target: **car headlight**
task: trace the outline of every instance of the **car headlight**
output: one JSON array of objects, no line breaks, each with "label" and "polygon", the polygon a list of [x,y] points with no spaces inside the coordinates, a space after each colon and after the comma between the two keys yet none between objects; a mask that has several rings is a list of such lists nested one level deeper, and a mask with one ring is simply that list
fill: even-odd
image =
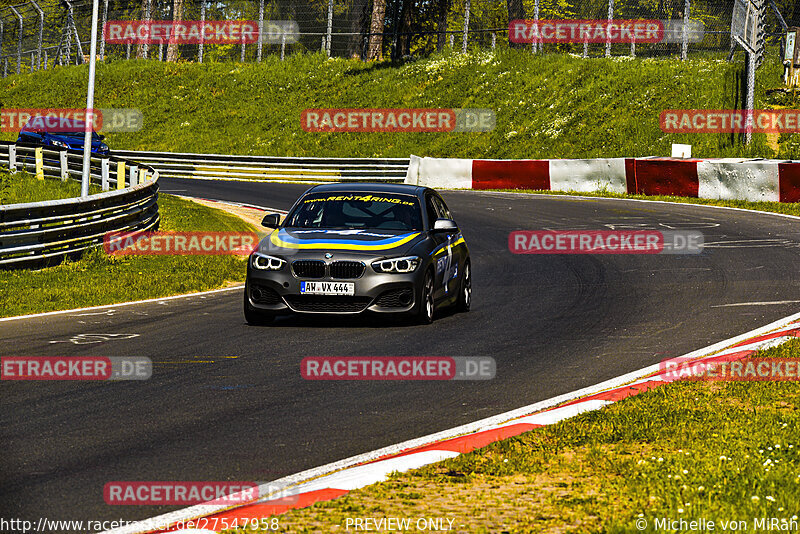
[{"label": "car headlight", "polygon": [[372,263],[372,268],[379,273],[410,273],[416,270],[422,260],[416,256],[409,256],[407,257],[393,258],[377,261]]},{"label": "car headlight", "polygon": [[66,143],[56,140],[51,140],[49,141],[51,145],[63,148],[69,149],[70,147]]},{"label": "car headlight", "polygon": [[276,257],[254,252],[251,256],[251,264],[254,269],[272,271],[277,271],[283,268],[286,261]]}]

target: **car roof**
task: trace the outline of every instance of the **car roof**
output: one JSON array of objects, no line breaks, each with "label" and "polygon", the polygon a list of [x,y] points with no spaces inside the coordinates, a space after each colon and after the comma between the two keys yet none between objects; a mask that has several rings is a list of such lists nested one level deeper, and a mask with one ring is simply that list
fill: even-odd
[{"label": "car roof", "polygon": [[340,192],[377,193],[384,193],[405,194],[419,196],[429,188],[415,185],[395,183],[343,183],[321,184],[310,189],[305,193]]}]

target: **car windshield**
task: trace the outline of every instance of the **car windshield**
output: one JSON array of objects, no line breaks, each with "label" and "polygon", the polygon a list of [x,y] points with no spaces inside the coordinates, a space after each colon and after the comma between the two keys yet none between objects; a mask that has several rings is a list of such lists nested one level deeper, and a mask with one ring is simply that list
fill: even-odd
[{"label": "car windshield", "polygon": [[306,196],[287,219],[286,227],[298,228],[341,229],[379,229],[409,231],[422,229],[422,220],[420,207],[416,196],[384,193],[343,192],[335,193],[319,193]]}]

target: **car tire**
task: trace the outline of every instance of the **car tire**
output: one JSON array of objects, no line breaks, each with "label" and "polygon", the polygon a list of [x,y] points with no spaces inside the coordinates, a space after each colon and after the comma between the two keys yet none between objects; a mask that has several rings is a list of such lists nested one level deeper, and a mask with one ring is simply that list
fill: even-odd
[{"label": "car tire", "polygon": [[470,310],[472,289],[471,274],[471,263],[468,258],[464,266],[463,274],[458,299],[456,305],[456,309],[462,312],[466,312]]},{"label": "car tire", "polygon": [[420,300],[415,319],[420,324],[431,324],[433,321],[435,309],[435,305],[433,293],[434,291],[434,281],[432,272],[428,271],[425,276],[423,284],[420,293]]},{"label": "car tire", "polygon": [[251,306],[248,298],[249,286],[246,286],[244,294],[244,302],[243,307],[245,320],[250,325],[261,326],[270,324],[274,320],[274,315],[269,313],[263,312],[256,309]]}]

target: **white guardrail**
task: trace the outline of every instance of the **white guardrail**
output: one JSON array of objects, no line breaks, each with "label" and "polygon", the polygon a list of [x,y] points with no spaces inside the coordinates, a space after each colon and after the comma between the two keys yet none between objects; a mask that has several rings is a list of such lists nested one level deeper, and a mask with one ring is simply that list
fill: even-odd
[{"label": "white guardrail", "polygon": [[116,157],[146,164],[157,170],[162,177],[192,178],[214,178],[245,179],[279,181],[297,181],[320,182],[363,181],[401,182],[405,180],[409,164],[409,158],[320,158],[209,154],[133,151],[116,150],[111,153]]},{"label": "white guardrail", "polygon": [[[116,156],[91,158],[91,183],[101,186],[102,192],[84,197],[20,204],[0,205],[0,267],[25,267],[45,264],[102,244],[104,235],[109,232],[156,230],[159,224],[158,199],[158,171],[149,166],[130,162]],[[14,172],[24,169],[40,179],[51,178],[64,180],[81,178],[82,154],[78,152],[17,145],[9,142],[0,142],[0,166]]]}]

